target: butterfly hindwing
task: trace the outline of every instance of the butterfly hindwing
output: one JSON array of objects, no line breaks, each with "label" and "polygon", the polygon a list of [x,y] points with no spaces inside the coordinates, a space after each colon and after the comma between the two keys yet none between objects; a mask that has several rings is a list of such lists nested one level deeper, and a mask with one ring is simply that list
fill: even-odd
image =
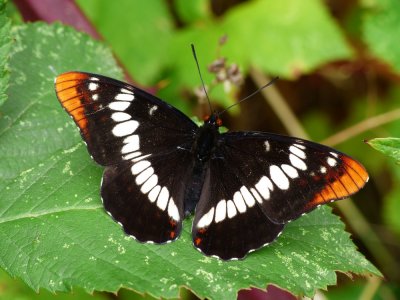
[{"label": "butterfly hindwing", "polygon": [[275,240],[283,230],[284,225],[271,222],[258,204],[256,199],[250,195],[251,192],[246,188],[246,184],[238,169],[233,165],[231,161],[220,158],[215,158],[210,164],[206,176],[200,199],[195,211],[195,217],[193,222],[192,231],[193,243],[195,247],[205,254],[216,256],[225,260],[232,259],[240,259],[247,255],[250,251],[257,249]]},{"label": "butterfly hindwing", "polygon": [[184,216],[184,194],[189,176],[187,166],[192,163],[191,157],[184,151],[177,151],[155,155],[140,157],[131,162],[106,167],[103,177],[101,192],[103,203],[106,210],[113,218],[123,226],[125,232],[142,242],[164,243],[175,239],[179,236]]}]

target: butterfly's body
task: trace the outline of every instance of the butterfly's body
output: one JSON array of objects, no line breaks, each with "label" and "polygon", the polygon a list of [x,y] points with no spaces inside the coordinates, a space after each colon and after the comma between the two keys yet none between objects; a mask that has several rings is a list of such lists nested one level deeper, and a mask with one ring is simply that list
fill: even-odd
[{"label": "butterfly's body", "polygon": [[105,209],[124,229],[127,234],[142,242],[164,243],[177,239],[181,231],[183,218],[194,212],[192,232],[194,246],[206,254],[225,259],[243,258],[246,254],[271,242],[279,236],[285,224],[322,204],[347,197],[361,189],[369,178],[363,166],[348,156],[328,147],[297,138],[261,132],[235,132],[219,133],[220,121],[216,112],[199,127],[181,112],[159,99],[131,85],[99,75],[79,72],[70,72],[59,75],[56,80],[57,95],[62,105],[78,126],[94,160],[105,168],[101,190],[101,195]]},{"label": "butterfly's body", "polygon": [[200,163],[206,163],[211,157],[215,153],[215,149],[218,145],[219,132],[218,129],[219,126],[214,122],[211,121],[217,117],[213,116],[206,120],[201,127],[199,127],[195,135],[193,145],[191,150],[196,159]]}]

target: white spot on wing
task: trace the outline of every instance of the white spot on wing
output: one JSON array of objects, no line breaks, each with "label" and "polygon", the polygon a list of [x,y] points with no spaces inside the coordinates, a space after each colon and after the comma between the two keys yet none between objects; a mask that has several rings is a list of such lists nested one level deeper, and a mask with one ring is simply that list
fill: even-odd
[{"label": "white spot on wing", "polygon": [[271,165],[273,166],[270,166],[270,175],[272,180],[279,188],[283,190],[287,190],[289,187],[289,180],[281,169],[281,168],[275,165]]},{"label": "white spot on wing", "polygon": [[212,222],[214,215],[214,207],[213,207],[204,215],[203,215],[197,224],[197,228],[203,228],[208,226]]},{"label": "white spot on wing", "polygon": [[148,197],[151,202],[155,202],[156,201],[161,189],[161,187],[162,186],[158,185],[154,187],[150,192],[148,196]]},{"label": "white spot on wing", "polygon": [[240,191],[244,200],[248,207],[251,207],[255,205],[255,200],[254,198],[248,189],[244,186],[243,185],[240,189]]},{"label": "white spot on wing", "polygon": [[125,144],[129,144],[127,143],[135,142],[135,141],[137,137],[136,135],[131,135],[127,137],[123,140],[124,145]]},{"label": "white spot on wing", "polygon": [[334,152],[330,152],[330,154],[336,158],[338,158],[339,155],[338,154]]},{"label": "white spot on wing", "polygon": [[99,94],[93,94],[92,96],[92,100],[95,101],[97,101],[99,96],[97,95]]},{"label": "white spot on wing", "polygon": [[144,170],[148,168],[151,164],[150,162],[146,160],[143,160],[136,163],[131,167],[131,171],[133,175],[136,175],[140,173]]},{"label": "white spot on wing", "polygon": [[167,188],[165,187],[164,186],[161,190],[161,192],[159,194],[157,202],[157,206],[161,209],[164,210],[166,209],[169,197],[169,192]]},{"label": "white spot on wing", "polygon": [[110,109],[114,110],[115,111],[124,111],[130,106],[130,102],[116,101],[114,102],[112,102],[108,105]]},{"label": "white spot on wing", "polygon": [[300,158],[293,154],[290,154],[289,157],[291,164],[298,169],[303,170],[303,171],[307,170],[307,166],[306,165]]},{"label": "white spot on wing", "polygon": [[270,145],[268,140],[267,139],[264,143],[265,150],[268,152],[269,150],[270,152]]},{"label": "white spot on wing", "polygon": [[154,175],[154,169],[151,167],[148,168],[142,172],[137,176],[135,181],[137,185],[142,185],[153,173]]},{"label": "white spot on wing", "polygon": [[255,187],[262,197],[266,200],[268,200],[270,197],[270,190],[272,190],[272,182],[265,176],[263,176],[259,181],[259,182],[255,184]]},{"label": "white spot on wing", "polygon": [[217,205],[215,211],[215,222],[217,223],[224,220],[226,217],[226,211],[227,209],[226,200],[220,200]]},{"label": "white spot on wing", "polygon": [[[296,145],[296,147],[304,150],[306,147],[304,145],[298,144],[294,144],[295,147]],[[303,142],[299,140],[298,142]]]},{"label": "white spot on wing", "polygon": [[89,80],[92,81],[99,81],[99,78],[95,77],[90,77]]},{"label": "white spot on wing", "polygon": [[141,189],[140,189],[143,194],[146,194],[150,191],[157,185],[158,181],[158,176],[154,174],[152,175],[151,175],[149,179],[142,185]]},{"label": "white spot on wing", "polygon": [[149,115],[153,115],[153,114],[158,108],[159,107],[155,105],[153,106],[149,109]]},{"label": "white spot on wing", "polygon": [[123,88],[120,89],[121,93],[124,93],[133,94],[133,91]]},{"label": "white spot on wing", "polygon": [[336,159],[329,157],[327,159],[328,166],[329,165],[332,167],[336,166],[337,162]]},{"label": "white spot on wing", "polygon": [[114,121],[119,122],[127,121],[127,120],[131,119],[131,116],[129,114],[122,112],[114,112],[116,113],[112,113],[111,117]]},{"label": "white spot on wing", "polygon": [[136,152],[130,153],[126,155],[125,154],[122,158],[125,160],[130,160],[141,155],[142,155],[142,153],[138,151]]},{"label": "white spot on wing", "polygon": [[228,218],[233,218],[237,213],[236,207],[235,206],[232,200],[228,200],[227,203],[227,212]]},{"label": "white spot on wing", "polygon": [[90,82],[88,86],[88,89],[91,91],[95,91],[98,87],[100,85],[96,84],[98,83]]},{"label": "white spot on wing", "polygon": [[320,172],[323,174],[325,174],[327,172],[327,168],[325,166],[321,166],[320,168]]},{"label": "white spot on wing", "polygon": [[122,123],[117,124],[113,129],[112,132],[114,135],[115,136],[120,137],[125,136],[131,134],[138,128],[139,124],[137,121],[133,120],[129,120]]},{"label": "white spot on wing", "polygon": [[281,167],[286,174],[291,178],[293,179],[299,177],[299,175],[296,169],[293,167],[289,165],[285,164],[281,165]]},{"label": "white spot on wing", "polygon": [[172,197],[171,196],[168,206],[168,213],[171,218],[178,222],[180,219],[179,212],[177,207]]},{"label": "white spot on wing", "polygon": [[253,188],[250,189],[250,190],[253,195],[257,201],[257,202],[261,204],[262,203],[262,199],[258,192]]},{"label": "white spot on wing", "polygon": [[123,154],[134,152],[140,148],[139,140],[139,136],[137,135],[131,135],[129,138],[129,143],[128,143],[122,147],[121,152]]},{"label": "white spot on wing", "polygon": [[297,147],[293,146],[290,146],[289,149],[291,152],[300,158],[305,159],[306,157],[306,156],[305,152],[301,150]]},{"label": "white spot on wing", "polygon": [[120,93],[122,94],[117,94],[114,99],[120,101],[132,101],[134,99],[134,95],[132,94],[128,94]]},{"label": "white spot on wing", "polygon": [[242,196],[240,192],[238,190],[233,196],[233,200],[235,204],[237,209],[240,213],[244,213],[246,210],[246,205]]},{"label": "white spot on wing", "polygon": [[133,159],[132,158],[132,162],[137,162],[141,160],[145,159],[150,156],[152,155],[150,154],[145,154],[147,155],[142,155]]}]

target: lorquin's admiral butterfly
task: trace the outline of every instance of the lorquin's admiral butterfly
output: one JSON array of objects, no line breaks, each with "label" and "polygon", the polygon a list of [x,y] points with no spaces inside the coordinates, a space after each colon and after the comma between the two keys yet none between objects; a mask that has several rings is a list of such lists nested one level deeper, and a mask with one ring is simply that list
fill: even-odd
[{"label": "lorquin's admiral butterfly", "polygon": [[178,238],[182,228],[182,219],[194,212],[192,234],[194,246],[206,255],[216,256],[225,260],[243,258],[250,252],[274,241],[280,234],[287,223],[325,203],[348,197],[362,188],[368,179],[368,174],[362,165],[348,156],[326,146],[297,138],[262,132],[229,132],[221,134],[218,129],[221,124],[218,113],[214,113],[199,127],[184,114],[158,98],[132,85],[99,75],[80,72],[68,72],[58,76],[55,81],[55,88],[60,103],[76,123],[93,159],[105,168],[102,180],[101,195],[105,209],[123,228],[126,233],[141,242],[166,243]]}]

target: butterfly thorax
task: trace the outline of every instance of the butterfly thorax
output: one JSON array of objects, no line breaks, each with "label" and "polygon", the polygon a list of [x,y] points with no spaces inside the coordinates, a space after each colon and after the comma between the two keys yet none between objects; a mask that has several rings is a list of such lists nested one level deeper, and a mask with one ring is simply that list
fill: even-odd
[{"label": "butterfly thorax", "polygon": [[214,152],[216,147],[219,134],[218,128],[219,126],[217,122],[218,118],[213,114],[208,118],[206,120],[202,126],[198,129],[196,133],[194,142],[191,149],[197,160],[201,163],[206,163]]}]

